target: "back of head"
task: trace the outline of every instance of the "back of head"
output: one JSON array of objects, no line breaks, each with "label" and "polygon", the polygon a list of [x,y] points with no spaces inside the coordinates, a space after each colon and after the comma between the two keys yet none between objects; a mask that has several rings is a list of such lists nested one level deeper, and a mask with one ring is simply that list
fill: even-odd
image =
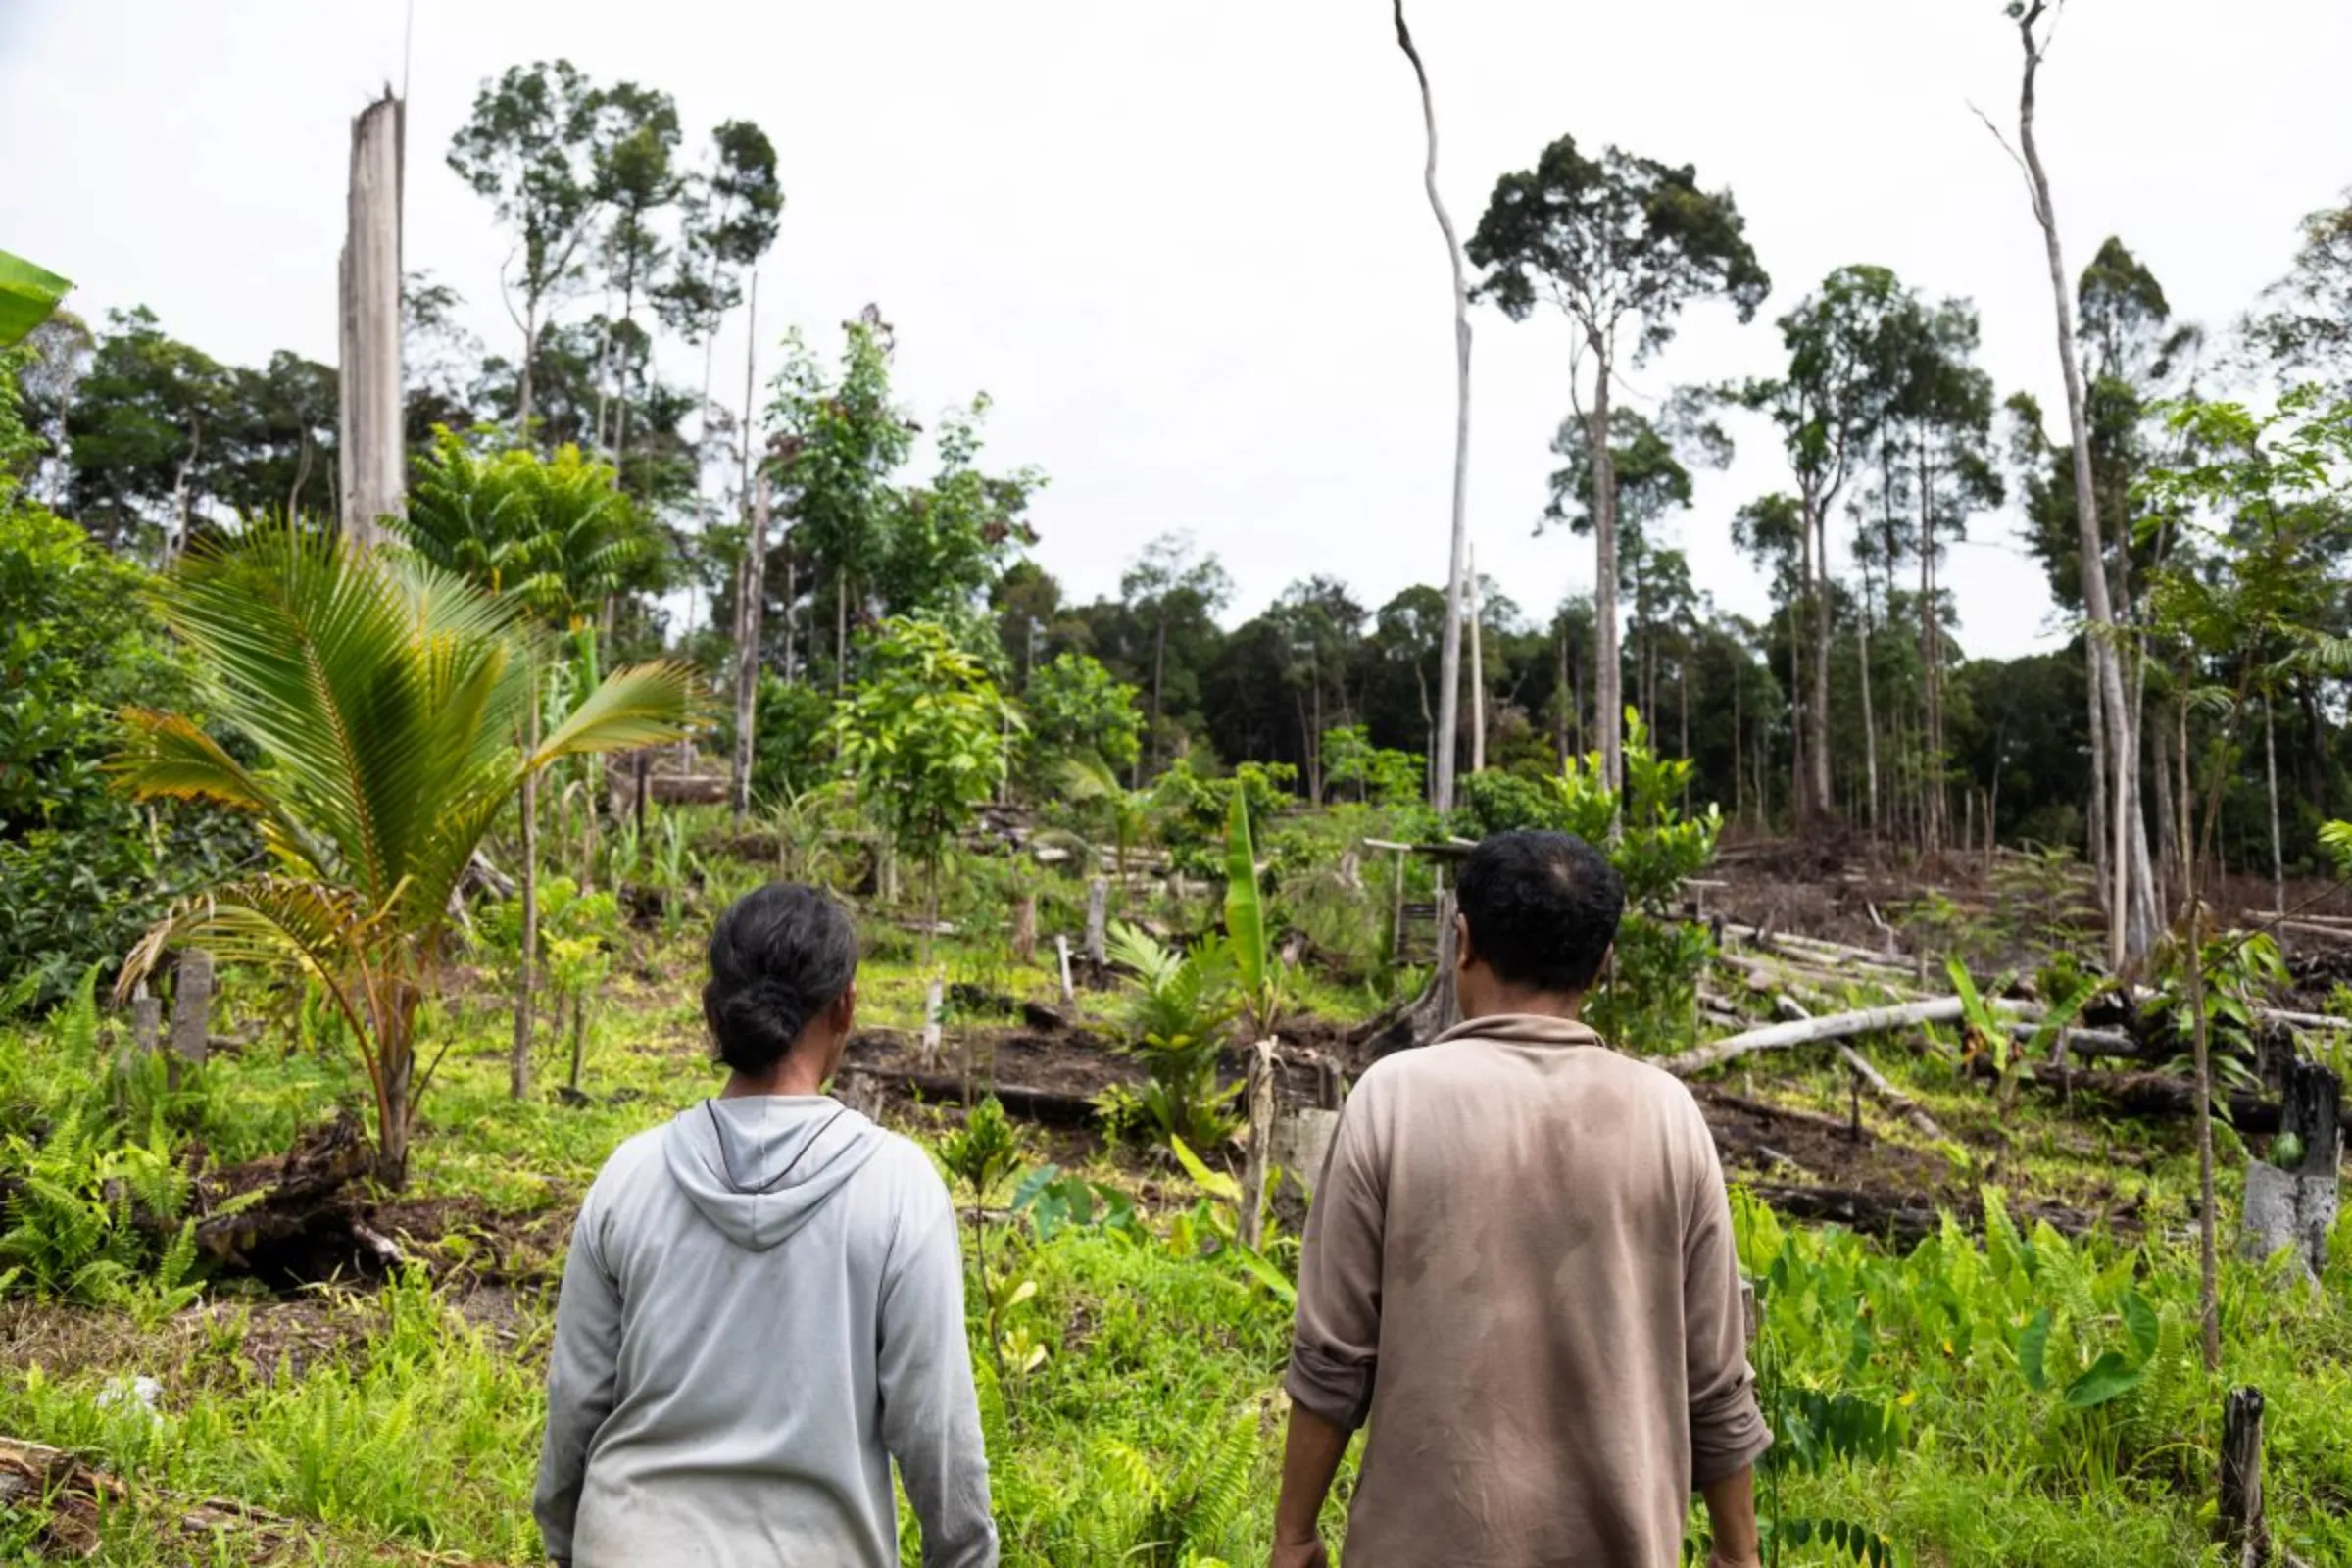
[{"label": "back of head", "polygon": [[1582,838],[1559,832],[1510,831],[1485,839],[1465,859],[1458,879],[1457,906],[1467,925],[1473,951],[1504,983],[1553,994],[1581,994],[1591,987],[1613,942],[1624,907],[1623,880],[1604,856]]},{"label": "back of head", "polygon": [[764,1077],[788,1054],[806,1026],[847,990],[855,976],[858,954],[856,930],[848,914],[824,893],[801,884],[775,882],[743,896],[720,916],[709,946],[709,978],[703,992],[704,1012],[719,1059],[738,1072]]}]

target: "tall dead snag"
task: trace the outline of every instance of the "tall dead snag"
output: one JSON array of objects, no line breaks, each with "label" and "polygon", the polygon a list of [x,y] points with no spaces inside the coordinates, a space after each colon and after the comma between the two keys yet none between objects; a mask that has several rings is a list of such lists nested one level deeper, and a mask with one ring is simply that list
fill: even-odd
[{"label": "tall dead snag", "polygon": [[1472,338],[1463,249],[1437,184],[1438,137],[1429,78],[1404,18],[1403,0],[1392,0],[1397,43],[1412,66],[1420,91],[1426,130],[1425,192],[1446,247],[1451,274],[1455,323],[1457,410],[1446,619],[1441,644],[1440,709],[1435,746],[1434,803],[1440,811],[1451,809],[1453,803],[1461,670],[1462,602],[1467,551],[1466,493],[1470,423],[1470,373]]},{"label": "tall dead snag", "polygon": [[353,121],[346,241],[340,260],[339,448],[341,521],[346,536],[366,548],[381,541],[379,518],[401,512],[405,498],[404,403],[401,355],[402,216],[405,106],[388,88]]},{"label": "tall dead snag", "polygon": [[2024,57],[2019,115],[2019,149],[2014,153],[2025,172],[2034,217],[2042,231],[2054,295],[2059,354],[2068,407],[2080,542],[2082,590],[2089,623],[2085,640],[2089,667],[2094,782],[2106,797],[2112,883],[2103,890],[2110,914],[2110,963],[2117,968],[2146,956],[2159,924],[2145,827],[2137,797],[2138,730],[2126,693],[2095,494],[2086,395],[2076,333],[2073,303],[2049,181],[2036,139],[2036,77],[2047,53],[2050,34],[2036,30],[2046,16],[2054,22],[2065,0],[2014,0],[2008,9],[2018,24]]},{"label": "tall dead snag", "polygon": [[756,481],[752,525],[739,581],[734,630],[736,639],[735,727],[732,790],[733,817],[739,829],[744,822],[750,808],[756,738],[756,706],[760,658],[765,564],[770,515],[770,496],[767,476],[763,471]]}]

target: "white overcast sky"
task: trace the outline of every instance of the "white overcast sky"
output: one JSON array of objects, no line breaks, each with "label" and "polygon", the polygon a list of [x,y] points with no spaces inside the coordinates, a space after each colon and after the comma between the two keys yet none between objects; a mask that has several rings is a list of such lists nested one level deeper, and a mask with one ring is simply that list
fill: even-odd
[{"label": "white overcast sky", "polygon": [[[793,322],[829,347],[839,321],[874,300],[898,328],[900,392],[924,416],[982,388],[995,395],[990,461],[1045,467],[1039,557],[1080,597],[1106,591],[1148,537],[1180,528],[1225,559],[1246,614],[1301,574],[1338,573],[1373,606],[1409,581],[1442,580],[1452,447],[1451,329],[1444,254],[1422,193],[1420,110],[1383,0],[872,0],[721,4],[714,0],[0,0],[0,245],[74,277],[84,314],[145,302],[171,332],[233,362],[286,347],[330,363],[349,118],[388,80],[410,84],[407,263],[462,289],[479,334],[513,352],[495,282],[507,242],[441,160],[480,82],[514,63],[564,55],[601,81],[624,77],[673,92],[694,144],[719,119],[753,118],[777,141],[788,201],[781,240],[762,270],[761,338]],[[1881,263],[1921,288],[1977,299],[1994,380],[2061,410],[2043,256],[2016,172],[1968,108],[2014,120],[2017,41],[1993,0],[1417,0],[1413,21],[1438,92],[1444,192],[1466,234],[1496,178],[1563,132],[1697,167],[1703,183],[1733,188],[1777,289],[1754,326],[1702,304],[1665,358],[1631,376],[1640,391],[1773,369],[1772,318],[1839,264]],[[2044,136],[2073,270],[2117,232],[2154,269],[2182,316],[2224,324],[2288,265],[2296,220],[2351,183],[2352,5],[2340,0],[2075,0],[2045,77]],[[1471,512],[1481,569],[1533,613],[1592,581],[1589,543],[1533,533],[1569,392],[1566,329],[1477,314]],[[1949,568],[1971,651],[2007,655],[2057,633],[2038,569],[2014,548],[2010,518],[1983,517]],[[1701,586],[1734,611],[1760,612],[1764,584],[1730,547],[1727,518],[1742,500],[1787,483],[1767,431],[1755,426],[1681,525]],[[722,345],[721,386],[741,386],[741,318]],[[693,381],[700,357],[680,349],[672,375]]]}]

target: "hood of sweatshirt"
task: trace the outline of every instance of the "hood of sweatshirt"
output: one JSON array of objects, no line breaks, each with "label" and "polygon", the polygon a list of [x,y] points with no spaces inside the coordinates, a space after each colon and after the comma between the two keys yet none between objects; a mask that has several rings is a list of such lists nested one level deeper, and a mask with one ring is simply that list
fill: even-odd
[{"label": "hood of sweatshirt", "polygon": [[663,1145],[668,1170],[697,1211],[737,1246],[757,1252],[772,1249],[801,1229],[881,1148],[886,1135],[868,1119],[824,1096],[752,1096],[709,1100],[679,1114],[664,1130]]}]

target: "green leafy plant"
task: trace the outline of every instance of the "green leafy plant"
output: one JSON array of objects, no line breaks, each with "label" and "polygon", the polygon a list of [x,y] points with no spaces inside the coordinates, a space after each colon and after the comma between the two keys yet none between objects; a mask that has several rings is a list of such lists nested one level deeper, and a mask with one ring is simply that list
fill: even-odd
[{"label": "green leafy plant", "polygon": [[1223,1030],[1238,1013],[1231,944],[1205,937],[1180,953],[1129,923],[1113,921],[1106,932],[1106,951],[1113,963],[1131,973],[1137,985],[1124,999],[1124,1021],[1132,1042],[1125,1048],[1142,1060],[1150,1080],[1140,1093],[1141,1106],[1163,1140],[1188,1139],[1209,1148],[1230,1138],[1234,1123],[1227,1108],[1237,1089],[1218,1089],[1216,1079]]},{"label": "green leafy plant", "polygon": [[73,286],[68,280],[12,254],[0,250],[0,349],[7,349],[24,340],[48,319]]},{"label": "green leafy plant", "polygon": [[1273,946],[1250,828],[1247,792],[1237,789],[1230,794],[1226,855],[1225,926],[1239,997],[1257,1038],[1272,1038],[1282,1005],[1287,967]]},{"label": "green leafy plant", "polygon": [[970,1200],[977,1274],[985,1301],[988,1343],[1001,1380],[1017,1380],[1032,1372],[1047,1359],[1047,1348],[1025,1327],[1010,1322],[1013,1311],[1036,1297],[1039,1288],[1034,1280],[1021,1277],[1007,1238],[1003,1249],[1004,1266],[992,1271],[986,1209],[989,1200],[1004,1188],[1020,1165],[1026,1142],[992,1094],[967,1112],[962,1126],[940,1143],[940,1160]]},{"label": "green leafy plant", "polygon": [[1007,739],[1019,730],[1019,716],[1004,699],[981,661],[956,645],[948,629],[937,622],[895,617],[885,621],[869,647],[870,666],[866,677],[837,709],[828,733],[876,817],[887,825],[896,848],[924,866],[930,929],[939,921],[942,865],[957,832],[973,808],[994,795],[1007,777]]},{"label": "green leafy plant", "polygon": [[513,744],[531,694],[514,616],[503,603],[425,564],[391,561],[289,524],[263,524],[226,546],[192,551],[163,590],[163,615],[199,656],[212,708],[259,746],[270,765],[248,767],[185,714],[133,710],[124,780],[141,797],[202,798],[253,816],[275,860],[270,871],[218,884],[154,926],[126,961],[117,989],[124,995],[172,942],[202,942],[222,957],[317,976],[351,1026],[374,1094],[379,1177],[394,1187],[406,1181],[411,1122],[433,1070],[417,1071],[414,1028],[419,1001],[434,989],[447,952],[452,898],[481,839],[529,776],[567,757],[674,740],[689,714],[694,678],[684,666],[660,664],[616,671],[584,698],[568,719],[526,754]]}]

